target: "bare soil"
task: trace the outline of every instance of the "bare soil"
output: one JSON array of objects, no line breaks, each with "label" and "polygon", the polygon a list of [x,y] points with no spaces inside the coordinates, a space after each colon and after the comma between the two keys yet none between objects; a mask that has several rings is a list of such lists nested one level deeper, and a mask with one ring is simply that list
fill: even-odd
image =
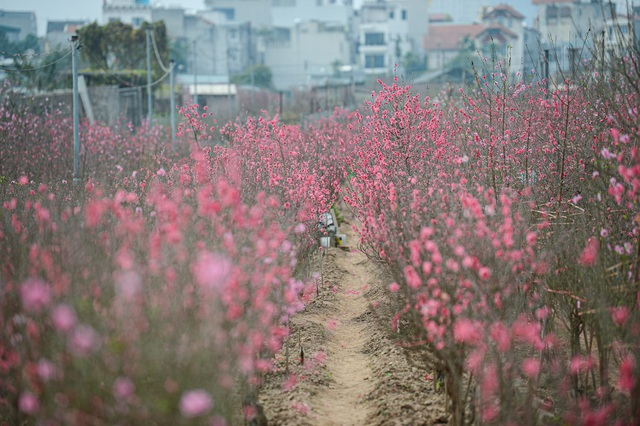
[{"label": "bare soil", "polygon": [[274,371],[267,376],[258,397],[269,425],[423,425],[446,424],[448,419],[444,405],[444,393],[435,391],[432,380],[433,373],[425,367],[416,351],[403,348],[395,342],[391,324],[393,313],[388,286],[382,275],[367,257],[353,247],[357,239],[347,224],[342,224],[340,232],[347,232],[347,241],[352,248],[327,248],[321,261],[322,277],[318,295],[308,305],[306,309],[291,319],[291,335],[284,348],[276,357]]}]

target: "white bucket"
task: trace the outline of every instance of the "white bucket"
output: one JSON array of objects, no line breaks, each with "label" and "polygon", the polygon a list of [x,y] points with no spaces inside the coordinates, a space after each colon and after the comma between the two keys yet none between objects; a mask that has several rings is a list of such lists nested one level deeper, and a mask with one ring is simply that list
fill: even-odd
[{"label": "white bucket", "polygon": [[326,248],[332,247],[331,246],[331,237],[327,236],[323,236],[325,237],[320,237],[320,241],[321,247]]}]

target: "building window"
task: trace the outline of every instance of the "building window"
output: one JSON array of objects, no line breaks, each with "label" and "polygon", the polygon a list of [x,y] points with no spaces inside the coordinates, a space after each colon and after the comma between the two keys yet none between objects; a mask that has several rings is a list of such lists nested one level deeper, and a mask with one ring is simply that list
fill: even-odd
[{"label": "building window", "polygon": [[394,19],[395,15],[395,12],[392,8],[389,12],[389,19]]},{"label": "building window", "polygon": [[385,44],[384,37],[384,33],[378,32],[380,33],[365,33],[365,43],[363,43],[367,46],[378,46],[383,45]]},{"label": "building window", "polygon": [[407,10],[403,9],[402,12],[402,20],[407,20]]},{"label": "building window", "polygon": [[143,21],[143,18],[137,17],[133,17],[132,20],[132,26],[135,28],[139,28]]},{"label": "building window", "polygon": [[365,58],[365,68],[384,68],[385,64],[384,63],[384,55],[382,54],[377,54],[375,55],[366,55]]}]

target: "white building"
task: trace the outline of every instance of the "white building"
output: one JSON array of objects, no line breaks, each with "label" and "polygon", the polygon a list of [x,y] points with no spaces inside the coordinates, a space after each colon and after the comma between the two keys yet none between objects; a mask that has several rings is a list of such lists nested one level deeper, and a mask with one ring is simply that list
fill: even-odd
[{"label": "white building", "polygon": [[268,28],[272,26],[271,0],[205,0],[204,2],[208,9],[214,11],[222,13],[228,21],[249,21],[253,27],[259,29],[264,28]]},{"label": "white building", "polygon": [[24,39],[28,34],[37,35],[37,24],[35,12],[29,11],[22,12],[20,11],[14,11],[0,10],[0,26],[4,31],[9,41],[14,42]]},{"label": "white building", "polygon": [[187,66],[185,71],[194,74],[199,74],[203,76],[224,76],[228,81],[230,75],[241,73],[248,67],[255,63],[251,27],[248,21],[229,21],[224,12],[211,10],[199,13],[188,13],[180,7],[158,7],[149,5],[149,0],[110,0],[103,5],[103,23],[117,20],[131,25],[135,28],[139,27],[144,21],[153,22],[164,21],[169,39],[181,42],[189,48],[186,54]]},{"label": "white building", "polygon": [[47,29],[45,37],[45,50],[48,51],[60,48],[60,47],[69,45],[70,41],[72,35],[76,34],[77,30],[90,23],[85,21],[50,21],[47,22]]},{"label": "white building", "polygon": [[481,20],[481,11],[484,7],[495,6],[502,4],[507,4],[517,10],[525,16],[525,20],[530,24],[532,23],[537,11],[531,0],[512,0],[508,1],[504,0],[430,0],[429,11],[429,15],[448,15],[452,24],[466,24],[479,23]]},{"label": "white building", "polygon": [[[541,37],[542,48],[548,51],[550,77],[560,70],[568,71],[588,55],[593,42],[594,36],[600,35],[605,28],[605,17],[608,7],[602,2],[605,0],[533,0],[532,3],[538,7],[538,14],[535,22]],[[577,57],[582,54],[582,58]]]},{"label": "white building", "polygon": [[[607,18],[605,22],[605,48],[608,54],[615,53],[619,55],[628,53],[634,45],[640,48],[640,6],[636,6],[634,10],[626,10],[626,8],[618,8],[617,13]],[[636,38],[634,41],[634,35]]]},{"label": "white building", "polygon": [[313,75],[331,75],[336,67],[350,63],[351,44],[345,28],[337,24],[331,24],[314,21],[298,22],[292,28],[275,28],[271,35],[265,40],[264,63],[272,70],[275,89],[284,90],[310,84]]},{"label": "white building", "polygon": [[149,3],[149,0],[112,0],[103,2],[102,17],[103,24],[113,21],[119,21],[131,25],[135,28],[139,28],[143,22],[152,22],[152,8]]},{"label": "white building", "polygon": [[387,74],[393,73],[397,63],[401,65],[403,56],[410,51],[414,51],[413,42],[409,32],[409,10],[403,1],[367,1],[361,7],[359,17],[358,41],[359,47],[359,61],[365,73],[374,75]]},{"label": "white building", "polygon": [[353,7],[350,0],[271,0],[271,7],[272,25],[275,27],[293,27],[297,22],[316,21],[341,25],[348,29],[351,27],[353,18]]}]

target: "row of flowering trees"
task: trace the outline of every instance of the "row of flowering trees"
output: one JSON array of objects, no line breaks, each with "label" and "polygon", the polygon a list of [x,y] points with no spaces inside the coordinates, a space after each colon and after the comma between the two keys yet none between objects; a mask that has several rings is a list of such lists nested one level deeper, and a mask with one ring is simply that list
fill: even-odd
[{"label": "row of flowering trees", "polygon": [[277,118],[262,118],[228,124],[213,137],[215,123],[209,113],[189,104],[181,109],[180,150],[172,150],[171,140],[159,131],[83,127],[84,183],[71,185],[65,156],[70,150],[68,123],[53,112],[36,116],[5,101],[2,105],[2,208],[0,218],[0,424],[237,424],[242,413],[249,418],[257,414],[254,388],[271,365],[271,357],[287,335],[286,318],[302,308],[306,285],[298,263],[312,246],[317,215],[333,205],[344,177],[340,166],[346,151],[344,124],[352,120],[350,114],[337,112],[335,117],[301,129],[282,125]]},{"label": "row of flowering trees", "polygon": [[4,100],[0,110],[2,196],[0,322],[0,417],[13,424],[33,420],[48,424],[96,424],[156,422],[224,424],[257,414],[254,390],[287,334],[286,319],[302,307],[308,292],[299,265],[314,247],[312,235],[317,217],[335,202],[346,179],[345,199],[358,218],[362,249],[390,272],[398,312],[392,323],[402,338],[425,349],[426,367],[443,371],[454,424],[559,421],[575,424],[634,423],[640,416],[640,354],[639,227],[638,94],[630,65],[619,80],[583,77],[549,91],[537,84],[509,83],[502,63],[478,73],[476,87],[437,102],[412,94],[409,86],[385,83],[359,113],[340,112],[304,127],[283,125],[277,118],[252,118],[218,127],[210,113],[190,104],[182,107],[178,150],[160,131],[83,127],[84,184],[68,184],[69,125],[54,112],[33,115]]},{"label": "row of flowering trees", "polygon": [[599,424],[616,419],[627,425],[640,419],[640,302],[638,259],[638,196],[639,94],[621,78],[614,100],[610,85],[587,78],[547,92],[537,84],[508,84],[502,63],[478,76],[476,88],[440,103],[421,98],[396,81],[382,88],[359,116],[361,123],[356,154],[349,165],[354,174],[345,198],[361,221],[361,243],[368,255],[386,266],[395,281],[389,286],[398,303],[394,325],[412,345],[425,347],[427,362],[445,374],[446,389],[450,398],[453,424],[463,424],[477,419],[484,423],[536,423],[560,420],[575,424]]}]

